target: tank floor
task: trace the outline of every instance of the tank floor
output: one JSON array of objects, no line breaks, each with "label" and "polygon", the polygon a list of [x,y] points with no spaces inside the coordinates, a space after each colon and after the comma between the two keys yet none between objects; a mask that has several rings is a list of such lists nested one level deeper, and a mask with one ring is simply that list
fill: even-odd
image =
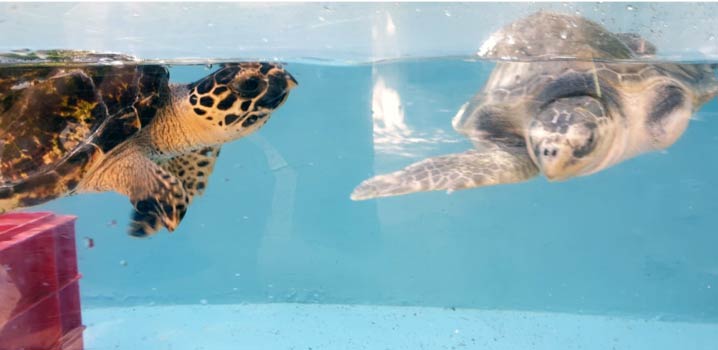
[{"label": "tank floor", "polygon": [[373,350],[394,349],[490,349],[566,350],[570,349],[597,350],[620,349],[672,350],[676,349],[713,350],[718,342],[718,324],[669,322],[644,319],[569,314],[410,307],[326,305],[306,304],[243,304],[239,305],[191,305],[118,308],[96,308],[83,310],[85,329],[85,348],[90,350],[111,349],[195,350],[248,349],[284,350],[365,349]]}]

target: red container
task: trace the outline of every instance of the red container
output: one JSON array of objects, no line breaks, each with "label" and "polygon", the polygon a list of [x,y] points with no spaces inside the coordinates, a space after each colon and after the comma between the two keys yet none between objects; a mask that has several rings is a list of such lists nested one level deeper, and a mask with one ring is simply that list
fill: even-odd
[{"label": "red container", "polygon": [[55,350],[66,349],[79,350],[83,348],[82,339],[82,325],[78,281],[81,277],[78,273],[74,229],[75,217],[57,216],[51,213],[12,213],[0,216],[0,350]]}]

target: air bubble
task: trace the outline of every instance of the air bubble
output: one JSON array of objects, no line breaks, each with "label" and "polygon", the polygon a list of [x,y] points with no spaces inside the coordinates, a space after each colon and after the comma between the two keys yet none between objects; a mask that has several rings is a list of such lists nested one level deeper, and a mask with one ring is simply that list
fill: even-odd
[{"label": "air bubble", "polygon": [[451,17],[452,15],[450,11],[446,9],[443,11],[445,16],[447,17]]},{"label": "air bubble", "polygon": [[708,40],[711,41],[715,40],[715,35],[711,34],[710,36],[709,34]]},{"label": "air bubble", "polygon": [[325,22],[326,20],[324,17],[320,16],[318,16],[318,20],[322,22]]},{"label": "air bubble", "polygon": [[567,39],[567,32],[563,31],[561,32],[560,33],[560,38],[563,40]]},{"label": "air bubble", "polygon": [[207,303],[209,302],[205,299],[201,299],[200,302],[200,304],[205,305],[209,304]]},{"label": "air bubble", "polygon": [[128,264],[126,260],[121,260],[120,259],[119,264],[124,267],[128,265],[126,264]]},{"label": "air bubble", "polygon": [[632,5],[627,5],[626,8],[626,10],[631,11],[637,10],[636,9],[636,7]]}]

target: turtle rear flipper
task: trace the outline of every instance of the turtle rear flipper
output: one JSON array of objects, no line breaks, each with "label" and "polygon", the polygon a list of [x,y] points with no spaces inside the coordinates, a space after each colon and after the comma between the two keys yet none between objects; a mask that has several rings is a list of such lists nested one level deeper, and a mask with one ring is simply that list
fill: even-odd
[{"label": "turtle rear flipper", "polygon": [[80,185],[79,192],[91,192],[114,191],[128,196],[135,209],[128,234],[137,237],[144,237],[156,233],[163,225],[171,232],[178,226],[186,211],[189,199],[178,179],[147,157],[141,148],[141,142],[132,142],[128,141],[109,153]]},{"label": "turtle rear flipper", "polygon": [[400,195],[417,192],[440,190],[452,191],[483,186],[520,182],[530,179],[538,173],[538,169],[525,151],[516,149],[504,149],[497,148],[483,151],[472,150],[462,153],[446,155],[422,160],[394,173],[376,176],[363,182],[351,193],[351,200],[364,200],[373,198]]}]

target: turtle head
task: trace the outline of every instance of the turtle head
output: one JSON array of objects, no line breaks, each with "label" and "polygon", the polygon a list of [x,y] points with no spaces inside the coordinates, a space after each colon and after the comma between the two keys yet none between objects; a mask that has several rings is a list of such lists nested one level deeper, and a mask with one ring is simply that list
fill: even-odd
[{"label": "turtle head", "polygon": [[564,180],[575,176],[586,175],[598,170],[604,159],[608,156],[615,134],[614,125],[600,100],[590,96],[577,96],[557,99],[541,108],[529,127],[528,139],[530,155],[542,172],[549,180],[556,181]]},{"label": "turtle head", "polygon": [[260,62],[244,62],[242,63],[224,64],[216,72],[189,86],[188,101],[195,116],[204,120],[212,126],[212,133],[221,143],[240,138],[257,130],[267,122],[272,112],[285,102],[291,89],[298,85],[296,80],[279,64]]}]

